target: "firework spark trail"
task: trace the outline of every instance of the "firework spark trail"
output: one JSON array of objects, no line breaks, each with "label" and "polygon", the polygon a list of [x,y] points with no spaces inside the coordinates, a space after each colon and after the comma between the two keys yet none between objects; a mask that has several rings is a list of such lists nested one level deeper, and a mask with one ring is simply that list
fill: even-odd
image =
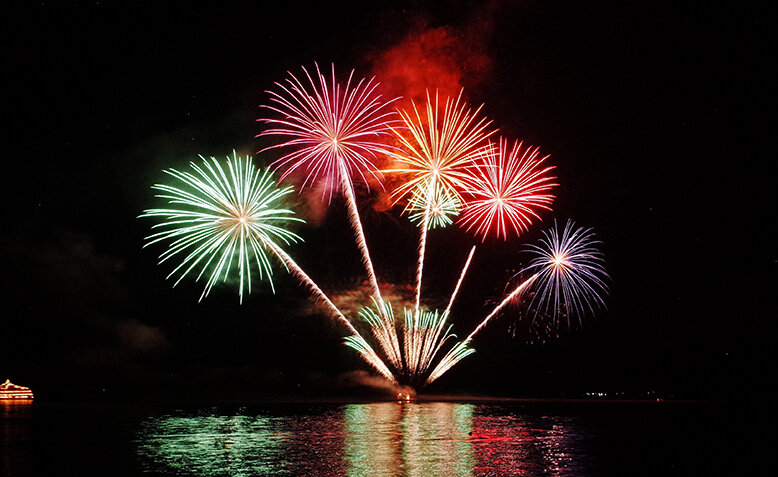
[{"label": "firework spark trail", "polygon": [[355,233],[357,244],[362,256],[362,261],[366,269],[373,292],[375,302],[382,322],[380,327],[372,327],[373,333],[387,356],[398,368],[402,368],[402,354],[398,336],[393,318],[389,315],[380,291],[373,265],[370,256],[363,229],[357,208],[356,201],[352,185],[345,174],[341,174],[344,192],[346,196],[349,213],[349,220]]},{"label": "firework spark trail", "polygon": [[[427,235],[432,206],[438,196],[437,191],[436,179],[434,175],[426,189],[425,209],[422,217],[416,281],[416,291],[414,312],[410,326],[406,326],[406,330],[411,329],[410,340],[414,343],[406,351],[412,374],[417,376],[426,372],[434,357],[449,336],[450,325],[444,337],[441,341],[440,336],[447,319],[454,300],[476,248],[472,248],[447,308],[439,318],[436,311],[434,317],[429,317],[426,324],[421,323],[422,317],[419,309]],[[435,326],[427,326],[433,322]],[[410,318],[406,318],[407,323]]]},{"label": "firework spark trail", "polygon": [[394,376],[374,350],[364,339],[354,326],[332,302],[329,298],[320,288],[289,255],[273,243],[267,245],[290,273],[309,289],[317,300],[326,304],[330,312],[350,330],[354,334],[346,338],[345,343],[354,348],[354,344],[359,344],[361,349],[358,349],[364,360],[380,373],[392,381],[397,382]]},{"label": "firework spark trail", "polygon": [[430,216],[431,203],[433,200],[436,183],[434,176],[430,181],[425,196],[425,206],[424,213],[421,224],[420,240],[418,248],[418,260],[416,277],[415,298],[415,319],[418,319],[423,270],[425,252],[426,250],[426,240],[428,227]]},{"label": "firework spark trail", "polygon": [[394,313],[390,302],[379,302],[373,297],[373,307],[377,309],[377,313],[373,311],[370,307],[365,307],[360,310],[359,315],[370,327],[370,330],[373,336],[377,341],[389,361],[397,371],[402,371],[404,368],[404,362],[402,350],[399,341]]},{"label": "firework spark trail", "polygon": [[353,335],[345,338],[345,344],[358,352],[374,369],[393,383],[399,383],[391,371],[376,353],[367,341],[360,335]]},{"label": "firework spark trail", "polygon": [[[394,373],[390,379],[397,383],[397,376],[401,376],[405,382],[420,382],[424,374],[432,362],[434,357],[446,341],[453,336],[449,332],[451,327],[450,325],[442,337],[440,332],[447,318],[438,312],[422,311],[417,319],[413,309],[403,309],[404,318],[402,331],[403,341],[403,363],[390,362],[394,369]],[[371,307],[364,307],[359,313],[363,320],[376,330],[382,329],[383,320]],[[363,354],[370,353],[372,349],[366,341],[360,337],[355,336],[347,338],[347,345]],[[394,316],[390,304],[386,303],[388,316]],[[384,364],[385,369],[392,371]],[[381,337],[374,335],[380,341]],[[373,307],[377,306],[374,300]],[[366,360],[370,361],[366,356]]]},{"label": "firework spark trail", "polygon": [[506,139],[500,138],[499,143],[492,152],[482,155],[476,167],[471,168],[472,177],[468,184],[465,205],[458,223],[468,231],[474,229],[476,235],[482,235],[482,242],[493,231],[507,240],[510,229],[518,235],[527,230],[533,219],[540,219],[536,209],[549,209],[555,197],[549,193],[552,188],[558,186],[549,172],[555,167],[551,166],[543,167],[543,161],[550,156],[538,158],[539,148],[522,148],[523,143],[516,141],[509,153]]},{"label": "firework spark trail", "polygon": [[182,186],[156,184],[151,188],[164,192],[156,197],[167,199],[174,208],[146,210],[140,217],[161,217],[167,220],[152,227],[166,229],[147,237],[145,247],[161,241],[171,241],[167,250],[160,255],[160,264],[176,256],[185,256],[168,277],[180,272],[176,285],[196,267],[202,265],[197,281],[211,268],[207,281],[199,300],[206,297],[218,279],[226,282],[234,259],[237,255],[239,278],[239,296],[242,303],[244,284],[251,293],[251,265],[255,260],[261,277],[267,277],[272,287],[272,271],[265,249],[279,240],[287,244],[303,240],[284,227],[288,222],[301,221],[290,209],[280,208],[283,197],[292,192],[292,187],[278,188],[269,171],[259,172],[248,157],[245,161],[234,152],[232,158],[227,158],[229,176],[214,157],[208,160],[201,156],[203,167],[190,163],[194,173],[171,170],[163,171],[181,182]]},{"label": "firework spark trail", "polygon": [[502,309],[506,305],[524,291],[527,286],[537,279],[539,273],[535,273],[519,285],[498,304],[474,330],[467,337],[464,341],[469,343],[478,332]]},{"label": "firework spark trail", "polygon": [[268,246],[278,258],[288,271],[310,290],[316,299],[326,304],[330,312],[344,324],[348,327],[351,332],[355,334],[359,334],[352,324],[332,302],[329,298],[320,288],[288,254],[278,247],[272,244]]},{"label": "firework spark trail", "polygon": [[421,216],[420,229],[420,239],[417,251],[418,255],[415,294],[415,315],[418,319],[425,256],[428,231],[435,226],[444,227],[453,222],[448,216],[457,214],[459,201],[450,193],[437,185],[434,177],[427,186],[422,185],[415,190],[406,210],[411,211],[421,209],[420,213],[409,215],[412,222],[415,217]]},{"label": "firework spark trail", "polygon": [[[406,354],[410,354],[409,360],[412,364],[410,372],[414,375],[418,376],[426,372],[433,358],[449,336],[450,325],[441,341],[440,336],[449,314],[450,307],[456,295],[475,248],[472,249],[461,276],[453,293],[448,307],[439,318],[436,311],[434,318],[429,318],[428,322],[434,323],[434,327],[419,322],[424,318],[420,314],[420,300],[427,235],[431,218],[433,204],[439,201],[442,196],[449,195],[436,185],[434,176],[424,194],[424,211],[422,215],[416,280],[415,308],[413,316],[406,318],[406,322],[410,321],[410,325],[406,325],[406,333],[410,334],[410,339],[415,343]],[[445,198],[440,202],[446,202]],[[418,197],[420,193],[413,196]]]},{"label": "firework spark trail", "polygon": [[460,288],[475,252],[477,246],[473,246],[470,251],[467,259],[457,282],[446,309],[444,313],[449,314],[452,306]]},{"label": "firework spark trail", "polygon": [[[325,185],[324,193],[332,194],[333,189],[340,188],[346,199],[350,223],[357,237],[357,243],[375,296],[379,303],[383,302],[366,242],[354,195],[352,175],[356,174],[369,186],[365,172],[380,182],[381,174],[372,162],[379,154],[388,154],[391,149],[379,140],[393,131],[396,113],[386,108],[393,100],[384,102],[376,91],[378,84],[374,79],[362,80],[352,87],[353,69],[343,89],[337,82],[333,63],[330,86],[316,63],[317,83],[303,66],[309,84],[305,85],[290,72],[285,84],[276,83],[282,93],[268,91],[275,106],[262,106],[281,115],[286,119],[267,118],[258,120],[278,126],[261,132],[258,136],[273,135],[291,139],[283,143],[270,146],[264,149],[294,147],[296,151],[285,155],[272,164],[277,168],[286,168],[282,179],[297,169],[305,166],[307,173],[303,186],[315,182],[321,175]],[[383,307],[378,307],[383,317]]]},{"label": "firework spark trail", "polygon": [[[378,303],[373,298],[373,305],[362,308],[359,312],[359,317],[369,328],[373,337],[383,351],[385,357],[382,366],[376,364],[376,355],[368,342],[358,335],[351,336],[346,339],[346,344],[363,355],[364,359],[386,376],[384,368],[391,373],[393,381],[397,382],[422,384],[426,373],[444,344],[455,335],[451,334],[452,325],[446,326],[447,314],[436,311],[421,310],[417,316],[413,308],[403,308],[404,320],[395,323],[393,310],[390,303],[384,302],[386,309],[385,315],[398,327],[387,328],[377,309]],[[386,344],[399,334],[401,338],[401,353],[397,356],[393,356],[388,352]]]},{"label": "firework spark trail", "polygon": [[[411,380],[419,379],[425,374],[444,344],[454,335],[450,333],[452,326],[445,327],[451,309],[476,250],[474,245],[469,253],[446,309],[443,313],[430,311],[404,310],[405,317],[402,335],[404,362],[404,369],[394,362],[392,366]],[[377,330],[382,329],[382,321],[367,307],[360,312],[364,319]],[[380,333],[379,342],[386,339],[386,334]],[[390,310],[388,316],[394,316]],[[374,336],[379,334],[374,331]]]},{"label": "firework spark trail", "polygon": [[435,345],[441,345],[448,336],[444,337],[439,343],[438,339],[440,335],[439,330],[445,325],[446,317],[435,311],[423,311],[419,313],[405,309],[405,319],[404,340],[406,347],[406,358],[409,376],[414,380],[424,373],[434,355]]},{"label": "firework spark trail", "polygon": [[422,376],[428,369],[439,351],[448,339],[454,337],[451,331],[453,325],[449,324],[445,332],[443,330],[449,315],[444,312],[438,319],[437,312],[431,321],[432,324],[422,338],[422,345],[419,358],[419,364],[417,367],[417,375]]},{"label": "firework spark trail", "polygon": [[409,177],[392,194],[396,201],[407,194],[424,196],[425,202],[421,228],[416,277],[414,319],[418,320],[427,234],[431,208],[437,188],[459,195],[457,188],[462,188],[468,175],[467,168],[482,151],[480,144],[494,132],[486,130],[491,123],[483,118],[478,119],[481,107],[477,108],[474,112],[467,108],[467,104],[461,101],[462,93],[461,89],[456,99],[447,98],[441,118],[439,94],[435,93],[434,104],[428,91],[426,97],[426,120],[423,119],[415,104],[411,102],[413,114],[405,110],[398,111],[406,128],[410,133],[410,138],[397,129],[392,128],[401,146],[401,151],[389,151],[389,155],[399,162],[398,167],[384,171]]},{"label": "firework spark trail", "polygon": [[464,341],[463,342],[459,342],[450,350],[446,354],[436,366],[426,380],[425,385],[428,385],[447,372],[453,366],[466,357],[474,353],[474,349],[468,347],[468,342]]},{"label": "firework spark trail", "polygon": [[463,340],[454,345],[452,349],[447,352],[430,374],[425,384],[429,384],[447,372],[452,367],[464,358],[476,351],[468,346],[475,335],[505,306],[520,294],[536,279],[538,274],[536,273],[518,286],[499,303],[474,330]]},{"label": "firework spark trail", "polygon": [[571,316],[577,316],[580,324],[581,316],[588,312],[595,313],[595,307],[606,307],[602,296],[608,292],[607,275],[604,268],[604,257],[598,248],[601,242],[596,240],[592,229],[577,226],[569,219],[561,233],[555,220],[554,227],[544,232],[540,245],[530,245],[530,250],[535,256],[529,263],[528,269],[538,268],[539,292],[532,297],[529,304],[530,308],[535,307],[535,318],[540,312],[550,314],[554,322],[558,323],[559,313],[566,315],[568,328]]},{"label": "firework spark trail", "polygon": [[[383,301],[371,258],[358,211],[352,183],[351,182],[345,170],[345,165],[342,161],[338,164],[341,169],[341,178],[343,191],[346,197],[348,211],[349,221],[356,235],[356,241],[362,257],[362,262],[366,269],[373,291],[376,300],[382,305]],[[381,313],[383,317],[383,309]]]},{"label": "firework spark trail", "polygon": [[[423,350],[419,359],[420,366],[417,369],[417,374],[421,375],[426,371],[432,363],[435,357],[448,338],[453,336],[450,332],[452,325],[449,326],[444,334],[443,329],[450,313],[451,308],[454,302],[468,269],[477,246],[473,246],[470,251],[451,296],[447,307],[430,332],[425,333]],[[441,340],[441,332],[444,336]]]}]

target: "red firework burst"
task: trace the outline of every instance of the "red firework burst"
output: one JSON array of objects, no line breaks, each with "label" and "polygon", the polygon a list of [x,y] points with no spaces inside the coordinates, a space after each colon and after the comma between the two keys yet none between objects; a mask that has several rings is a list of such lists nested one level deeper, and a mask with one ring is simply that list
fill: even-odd
[{"label": "red firework burst", "polygon": [[299,169],[306,173],[301,189],[321,179],[324,186],[323,193],[331,199],[333,190],[352,184],[352,177],[358,176],[367,184],[367,174],[380,181],[380,173],[373,162],[378,154],[386,153],[387,146],[381,142],[382,137],[390,134],[390,128],[395,121],[396,113],[386,106],[393,101],[384,101],[376,91],[378,84],[373,78],[360,80],[354,84],[354,69],[350,73],[344,87],[336,81],[334,65],[329,79],[322,74],[317,63],[313,77],[303,66],[305,77],[303,82],[290,72],[284,83],[275,83],[280,92],[267,91],[273,104],[260,106],[281,115],[276,118],[261,118],[256,120],[273,126],[261,132],[258,136],[279,136],[285,139],[282,143],[263,148],[260,152],[276,148],[295,148],[271,164],[275,169],[284,169],[280,180]]},{"label": "red firework burst", "polygon": [[538,158],[540,148],[522,147],[523,143],[516,141],[509,152],[506,138],[501,138],[498,145],[493,145],[492,152],[482,155],[477,167],[471,168],[472,176],[469,181],[465,196],[465,203],[459,223],[468,231],[472,230],[484,240],[492,233],[507,240],[509,233],[514,232],[518,235],[527,230],[534,218],[539,218],[537,209],[551,210],[550,206],[555,196],[549,193],[558,184],[552,181],[557,178],[549,175],[554,166],[543,167],[543,163],[549,156]]}]

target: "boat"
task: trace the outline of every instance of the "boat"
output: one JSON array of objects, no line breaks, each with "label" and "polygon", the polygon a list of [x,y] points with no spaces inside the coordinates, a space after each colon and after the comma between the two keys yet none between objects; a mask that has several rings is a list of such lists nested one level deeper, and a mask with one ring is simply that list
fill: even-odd
[{"label": "boat", "polygon": [[29,387],[12,384],[8,378],[4,383],[0,384],[0,400],[31,400],[35,397]]}]

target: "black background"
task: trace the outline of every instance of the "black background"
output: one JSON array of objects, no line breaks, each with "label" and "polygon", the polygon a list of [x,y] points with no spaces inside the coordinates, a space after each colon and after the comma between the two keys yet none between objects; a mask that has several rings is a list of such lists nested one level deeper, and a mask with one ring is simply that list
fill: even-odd
[{"label": "black background", "polygon": [[[764,2],[717,7],[689,2],[580,2],[563,6],[541,2],[446,2],[321,3],[314,8],[291,2],[199,3],[122,2],[30,3],[4,15],[6,144],[3,194],[4,228],[0,242],[4,279],[0,304],[0,376],[31,387],[41,399],[316,397],[363,395],[352,372],[366,367],[341,341],[344,330],[307,304],[307,296],[288,275],[277,273],[277,294],[257,290],[240,307],[233,288],[219,288],[199,304],[200,285],[187,281],[175,288],[155,259],[161,248],[140,249],[151,224],[135,218],[145,209],[158,205],[149,186],[164,179],[161,169],[183,167],[199,155],[254,154],[259,148],[257,118],[271,83],[312,62],[369,75],[372,59],[421,25],[463,31],[477,18],[489,18],[483,41],[493,67],[468,94],[508,137],[524,139],[550,155],[560,181],[553,213],[518,241],[488,241],[481,248],[454,314],[458,331],[468,330],[489,308],[522,262],[518,251],[556,218],[594,227],[605,246],[612,286],[608,310],[550,343],[532,345],[510,333],[511,313],[492,323],[475,344],[477,352],[427,389],[429,393],[513,396],[579,396],[587,392],[625,393],[628,397],[726,399],[758,396],[773,378],[769,360],[775,317],[776,266],[773,154],[766,135],[773,132],[775,31]],[[335,201],[323,221],[297,230],[307,241],[291,250],[300,263],[327,291],[337,293],[363,280],[341,201]],[[416,235],[397,213],[378,214],[366,206],[363,218],[379,276],[396,283],[411,282]],[[431,301],[447,293],[474,238],[454,229],[431,235],[427,272]]]}]

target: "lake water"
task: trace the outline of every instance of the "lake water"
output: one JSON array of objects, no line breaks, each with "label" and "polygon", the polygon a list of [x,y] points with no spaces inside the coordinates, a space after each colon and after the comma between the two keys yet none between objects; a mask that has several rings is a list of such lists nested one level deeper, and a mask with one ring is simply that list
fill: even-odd
[{"label": "lake water", "polygon": [[510,401],[506,402],[399,402],[304,404],[197,404],[146,406],[113,404],[61,405],[38,403],[18,406],[0,405],[0,475],[105,475],[246,475],[383,476],[546,475],[552,476],[607,475],[726,475],[732,453],[732,441],[725,415],[715,405],[696,403],[628,403],[598,402]]}]

